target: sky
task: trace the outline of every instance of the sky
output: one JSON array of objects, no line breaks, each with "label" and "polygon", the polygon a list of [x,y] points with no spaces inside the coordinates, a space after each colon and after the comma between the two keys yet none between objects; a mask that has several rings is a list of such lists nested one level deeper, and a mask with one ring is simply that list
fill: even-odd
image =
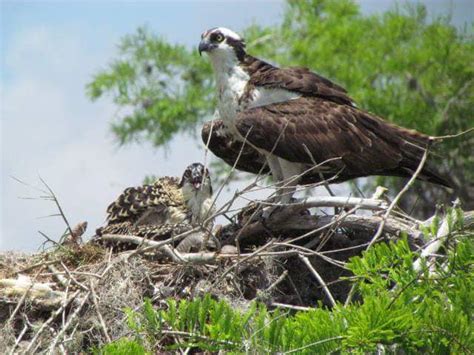
[{"label": "sky", "polygon": [[[270,25],[280,23],[284,7],[284,1],[68,1],[2,1],[1,7],[0,134],[1,138],[0,197],[0,250],[36,251],[44,240],[37,231],[41,231],[56,240],[65,230],[64,222],[58,217],[46,217],[58,213],[53,203],[41,198],[42,179],[54,190],[71,225],[84,221],[89,223],[88,235],[105,222],[105,208],[127,187],[141,184],[145,175],[167,175],[180,176],[187,164],[203,160],[204,154],[198,143],[187,136],[177,136],[166,149],[156,149],[147,144],[119,146],[110,131],[110,123],[117,111],[109,98],[93,102],[86,97],[84,88],[95,73],[113,59],[119,39],[144,24],[170,41],[180,43],[190,47],[196,46],[203,31],[211,27],[224,26],[240,31],[251,24]],[[431,0],[426,2],[433,16],[444,13],[452,6],[453,22],[459,25],[474,18],[468,1]],[[360,2],[365,13],[382,12],[394,4],[391,0],[365,0]],[[237,183],[218,200],[223,203],[232,191],[240,187]]]}]

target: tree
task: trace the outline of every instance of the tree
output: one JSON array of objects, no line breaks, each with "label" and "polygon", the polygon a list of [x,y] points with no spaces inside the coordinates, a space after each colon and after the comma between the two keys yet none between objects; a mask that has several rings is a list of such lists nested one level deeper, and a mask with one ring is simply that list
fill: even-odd
[{"label": "tree", "polygon": [[[306,66],[346,87],[359,106],[403,126],[416,129],[425,133],[438,136],[454,134],[467,130],[474,125],[474,67],[472,63],[474,52],[474,41],[467,29],[461,30],[449,24],[449,17],[441,17],[429,22],[424,5],[396,8],[382,14],[368,16],[361,14],[359,6],[351,0],[338,1],[316,0],[297,1],[289,0],[282,23],[278,26],[266,28],[251,26],[244,33],[250,53],[284,66],[293,65]],[[196,125],[210,117],[215,107],[213,78],[208,61],[198,57],[196,51],[179,45],[171,44],[144,28],[139,28],[137,32],[123,38],[119,48],[119,56],[108,68],[98,73],[87,86],[88,95],[95,100],[106,94],[111,94],[116,104],[127,112],[111,127],[121,144],[133,141],[152,141],[157,147],[167,143],[176,132],[196,129]],[[465,209],[474,208],[474,171],[472,153],[474,134],[467,134],[457,138],[447,139],[439,150],[440,169],[456,178],[459,186],[458,194],[465,200]],[[418,209],[425,215],[432,213],[435,201],[445,201],[452,197],[446,191],[427,184],[416,186],[417,194],[407,195],[401,207],[410,208],[419,197],[423,208]],[[369,186],[375,181],[399,188],[404,183],[399,179],[380,179],[369,179]]]}]

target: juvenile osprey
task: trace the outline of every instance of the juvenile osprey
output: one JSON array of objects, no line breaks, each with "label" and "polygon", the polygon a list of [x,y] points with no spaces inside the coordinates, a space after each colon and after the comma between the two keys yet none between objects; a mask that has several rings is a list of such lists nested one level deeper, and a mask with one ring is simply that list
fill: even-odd
[{"label": "juvenile osprey", "polygon": [[127,188],[107,209],[107,225],[98,229],[96,233],[98,237],[105,234],[128,234],[153,239],[162,239],[179,234],[195,226],[203,224],[205,220],[212,215],[212,188],[208,170],[201,163],[194,163],[187,167],[180,181],[173,177],[164,177],[159,179],[153,184]]},{"label": "juvenile osprey", "polygon": [[[244,41],[237,33],[225,28],[214,28],[202,33],[199,51],[208,54],[215,73],[218,96],[218,111],[220,119],[214,121],[212,134],[208,123],[202,133],[205,143],[211,134],[210,149],[229,163],[235,162],[243,141],[251,145],[246,147],[236,168],[252,172],[259,171],[265,160],[274,178],[281,183],[295,176],[302,175],[301,179],[294,179],[291,184],[317,182],[331,177],[333,183],[370,175],[381,175],[411,177],[418,166],[425,149],[432,140],[429,136],[391,124],[376,116],[357,108],[345,89],[303,67],[279,68],[247,54]],[[417,178],[449,187],[449,182],[426,164]],[[280,202],[289,202],[292,193],[285,193]],[[314,165],[325,163],[316,170]]]}]

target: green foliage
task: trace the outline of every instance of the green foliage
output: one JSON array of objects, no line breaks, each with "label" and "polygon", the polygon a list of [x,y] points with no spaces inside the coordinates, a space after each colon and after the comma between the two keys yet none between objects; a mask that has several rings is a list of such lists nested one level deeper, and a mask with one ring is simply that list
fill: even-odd
[{"label": "green foliage", "polygon": [[136,33],[126,36],[120,41],[118,58],[111,63],[106,70],[100,71],[87,86],[86,90],[89,97],[95,100],[107,94],[111,95],[115,104],[125,112],[111,127],[121,144],[133,141],[150,141],[157,146],[162,145],[169,141],[176,132],[192,128],[194,124],[210,113],[215,102],[212,93],[212,76],[210,65],[196,54],[196,50],[190,50],[181,45],[170,44],[162,38],[154,35],[146,28],[139,28]]},{"label": "green foliage", "polygon": [[435,266],[436,274],[429,276],[427,264],[420,272],[413,270],[413,261],[417,256],[409,247],[405,238],[397,243],[379,244],[364,253],[362,257],[354,257],[347,265],[355,276],[357,290],[363,301],[353,303],[347,306],[339,304],[332,309],[319,308],[306,312],[291,314],[275,310],[271,311],[261,304],[253,303],[247,310],[239,310],[222,300],[217,301],[208,296],[190,301],[169,299],[165,309],[156,309],[148,299],[140,312],[128,311],[128,324],[135,336],[135,341],[116,342],[114,346],[130,344],[143,346],[143,351],[170,350],[189,348],[204,351],[271,353],[291,351],[300,354],[307,354],[336,352],[371,353],[382,347],[389,353],[399,352],[413,354],[423,352],[439,354],[474,352],[473,312],[474,286],[474,242],[471,234],[465,237]]},{"label": "green foliage", "polygon": [[[426,8],[420,4],[395,8],[382,14],[363,16],[357,4],[349,0],[336,1],[316,0],[302,1],[289,1],[282,25],[277,29],[266,29],[262,34],[272,33],[271,40],[260,43],[252,52],[283,65],[297,65],[306,66],[344,86],[360,107],[405,127],[412,128],[427,134],[441,136],[466,131],[474,126],[474,67],[472,59],[474,55],[474,43],[472,33],[472,22],[469,32],[467,26],[462,30],[450,25],[448,15],[428,21]],[[438,169],[448,175],[458,177],[461,187],[457,194],[466,198],[465,204],[470,206],[468,190],[474,180],[474,162],[470,151],[474,141],[474,133],[446,141],[438,149],[443,159],[437,158]],[[424,202],[433,206],[433,186],[423,185]],[[393,179],[379,177],[376,183],[394,185]],[[254,36],[260,36],[258,27],[251,30]],[[399,178],[396,184],[396,191],[401,187]]]},{"label": "green foliage", "polygon": [[125,339],[127,338],[123,338],[109,344],[105,345],[102,349],[94,351],[93,353],[99,355],[137,355],[150,354],[146,350],[141,344],[136,341]]}]

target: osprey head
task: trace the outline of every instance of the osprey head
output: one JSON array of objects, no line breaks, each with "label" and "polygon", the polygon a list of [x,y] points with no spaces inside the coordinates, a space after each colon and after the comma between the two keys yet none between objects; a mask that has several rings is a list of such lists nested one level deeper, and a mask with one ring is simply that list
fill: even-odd
[{"label": "osprey head", "polygon": [[223,27],[218,27],[205,31],[201,36],[201,41],[198,48],[200,54],[205,51],[211,58],[216,57],[223,57],[236,56],[240,61],[245,55],[245,42],[238,34],[231,30]]},{"label": "osprey head", "polygon": [[208,169],[205,168],[203,164],[199,163],[193,163],[187,167],[183,175],[179,186],[187,190],[196,191],[202,190],[209,191],[212,195],[212,187],[209,173]]}]

